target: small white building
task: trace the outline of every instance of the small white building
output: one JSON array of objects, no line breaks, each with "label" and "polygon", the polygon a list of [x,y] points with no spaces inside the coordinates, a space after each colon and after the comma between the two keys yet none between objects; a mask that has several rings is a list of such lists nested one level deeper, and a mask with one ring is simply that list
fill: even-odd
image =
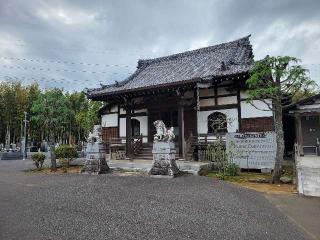
[{"label": "small white building", "polygon": [[[101,122],[103,129],[103,139],[108,143],[111,139],[122,138],[126,139],[127,156],[132,156],[133,139],[140,138],[144,145],[152,142],[155,130],[153,124],[154,120],[161,120],[169,127],[174,127],[179,154],[181,158],[185,158],[190,152],[188,141],[192,135],[198,139],[206,139],[215,133],[215,119],[227,119],[225,126],[218,131],[229,132],[244,132],[269,131],[273,130],[273,121],[272,112],[258,110],[245,101],[247,97],[245,83],[254,62],[252,47],[248,36],[234,41],[199,49],[153,59],[139,60],[136,71],[124,81],[110,85],[88,90],[87,97],[93,100],[105,101],[105,105],[101,110]],[[268,109],[264,103],[257,100],[254,104],[262,109]]]}]

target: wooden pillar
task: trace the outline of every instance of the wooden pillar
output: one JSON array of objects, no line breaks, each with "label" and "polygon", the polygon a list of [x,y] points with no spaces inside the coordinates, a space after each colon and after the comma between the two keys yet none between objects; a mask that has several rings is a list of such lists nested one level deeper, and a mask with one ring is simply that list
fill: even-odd
[{"label": "wooden pillar", "polygon": [[127,100],[126,103],[126,156],[127,158],[131,158],[132,157],[131,140],[132,136],[131,123],[132,103],[131,100]]},{"label": "wooden pillar", "polygon": [[301,120],[301,116],[300,114],[296,114],[295,116],[296,130],[296,142],[297,142],[300,153],[300,155],[304,155],[303,150],[303,138],[302,133]]},{"label": "wooden pillar", "polygon": [[214,98],[215,106],[219,105],[218,104],[218,88],[216,82],[214,85]]},{"label": "wooden pillar", "polygon": [[241,132],[242,132],[241,127],[241,123],[242,125],[241,120],[242,116],[241,115],[241,102],[240,87],[238,82],[237,87],[237,103],[238,119],[238,131]]},{"label": "wooden pillar", "polygon": [[179,158],[185,159],[185,155],[184,150],[185,152],[184,145],[184,108],[182,104],[178,103],[178,119],[179,133],[179,137],[178,141],[179,145]]},{"label": "wooden pillar", "polygon": [[199,87],[197,82],[195,89],[195,93],[194,94],[196,99],[196,103],[195,110],[196,111],[195,116],[196,120],[195,118],[196,126],[196,134],[195,132],[196,139],[195,141],[197,154],[197,158],[198,162],[200,158],[199,152],[200,154],[199,148],[199,144],[198,139],[199,141],[198,128],[198,116],[200,109],[200,100]]}]

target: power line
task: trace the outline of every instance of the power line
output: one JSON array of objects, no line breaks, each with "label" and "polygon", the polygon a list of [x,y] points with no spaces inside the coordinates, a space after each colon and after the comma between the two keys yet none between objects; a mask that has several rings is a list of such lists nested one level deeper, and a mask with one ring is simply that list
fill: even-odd
[{"label": "power line", "polygon": [[[96,71],[79,70],[61,69],[55,69],[47,68],[43,67],[43,68],[32,67],[14,66],[4,65],[6,64],[2,65],[0,65],[1,67],[9,69],[15,69],[30,70],[39,71],[43,71],[52,72],[50,71],[59,72],[77,73],[81,73],[98,74],[111,74],[116,75],[121,73],[116,72],[112,72],[100,71],[102,72]],[[127,72],[124,73],[121,74],[124,74],[129,75],[133,73]]]},{"label": "power line", "polygon": [[75,82],[80,82],[83,84],[101,84],[107,82],[106,80],[100,80],[102,79],[97,80],[91,79],[74,79],[62,78],[44,77],[43,76],[39,77],[31,77],[10,75],[4,75],[0,77],[2,77],[6,79],[7,80],[19,80],[23,81],[26,80],[41,81],[50,82],[61,83],[65,83],[67,82],[71,84],[75,84]]},{"label": "power line", "polygon": [[[107,54],[111,52],[115,53],[119,53],[121,51],[114,49],[103,49],[85,48],[79,49],[81,48],[70,48],[52,47],[48,47],[48,45],[42,44],[42,49],[43,48],[46,48],[44,49],[48,50],[67,51],[78,52],[81,50],[88,50],[92,53],[97,54]],[[135,56],[139,55],[140,57],[143,56],[148,56],[146,55],[141,55],[136,49],[134,52],[131,48],[131,50],[126,50],[123,52],[121,52],[122,55]],[[28,47],[28,45],[26,44],[8,43],[2,43],[2,45],[12,46],[21,47]],[[38,49],[40,44],[41,46],[41,44],[37,43],[37,47]]]},{"label": "power line", "polygon": [[74,62],[62,60],[48,60],[34,59],[22,58],[10,57],[2,56],[4,57],[0,57],[1,59],[10,60],[25,61],[43,63],[56,63],[61,64],[80,65],[92,66],[111,67],[119,67],[130,68],[130,66],[129,65],[113,64],[104,64],[96,63],[78,62]]}]

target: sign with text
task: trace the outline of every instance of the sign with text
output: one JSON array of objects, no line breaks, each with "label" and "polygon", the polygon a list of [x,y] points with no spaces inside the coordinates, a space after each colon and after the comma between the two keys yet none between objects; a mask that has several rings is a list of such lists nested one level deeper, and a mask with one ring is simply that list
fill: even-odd
[{"label": "sign with text", "polygon": [[248,169],[273,169],[274,167],[276,155],[276,136],[275,132],[252,132],[248,133],[226,133],[226,148],[229,155],[231,159],[235,163],[241,168]]}]

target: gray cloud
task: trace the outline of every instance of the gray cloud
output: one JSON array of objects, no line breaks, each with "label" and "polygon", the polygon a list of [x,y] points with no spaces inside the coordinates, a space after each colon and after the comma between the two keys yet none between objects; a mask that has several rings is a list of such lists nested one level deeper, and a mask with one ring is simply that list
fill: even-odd
[{"label": "gray cloud", "polygon": [[[130,72],[134,72],[138,58],[150,58],[215,44],[239,38],[248,34],[252,34],[251,40],[253,45],[255,58],[260,59],[267,54],[274,55],[289,55],[301,58],[306,66],[311,69],[311,76],[320,83],[320,61],[318,57],[320,53],[320,15],[318,11],[320,4],[318,0],[309,1],[289,0],[257,1],[253,0],[201,1],[183,0],[167,1],[130,0],[124,1],[58,1],[22,1],[15,0],[0,2],[0,57],[1,77],[8,76],[19,78],[28,83],[37,79],[42,87],[63,87],[67,90],[81,90],[86,87],[96,87],[101,83],[106,84],[126,78]],[[79,63],[96,63],[100,65],[87,65]],[[120,65],[106,67],[101,65]],[[42,68],[51,70],[38,70]]]}]

